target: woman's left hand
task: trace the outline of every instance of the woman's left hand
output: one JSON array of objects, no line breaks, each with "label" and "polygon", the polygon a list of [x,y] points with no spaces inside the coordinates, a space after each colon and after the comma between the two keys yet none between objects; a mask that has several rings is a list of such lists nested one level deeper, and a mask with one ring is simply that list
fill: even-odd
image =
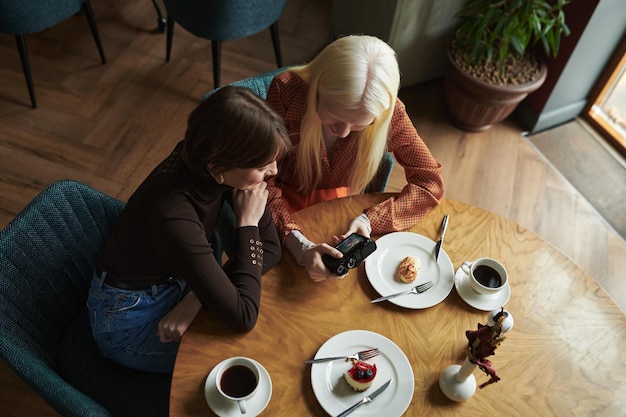
[{"label": "woman's left hand", "polygon": [[264,181],[254,188],[244,190],[234,189],[233,194],[234,211],[235,211],[237,222],[237,227],[248,226],[257,226],[265,211],[269,192],[267,189],[267,183]]},{"label": "woman's left hand", "polygon": [[182,300],[159,321],[157,334],[161,342],[165,343],[173,341],[179,341],[198,313],[202,306],[201,302],[193,292],[189,292]]}]

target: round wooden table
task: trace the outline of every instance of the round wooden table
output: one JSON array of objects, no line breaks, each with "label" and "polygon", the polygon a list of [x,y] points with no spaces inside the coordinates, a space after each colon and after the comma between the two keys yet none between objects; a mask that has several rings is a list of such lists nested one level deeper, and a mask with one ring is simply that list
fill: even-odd
[{"label": "round wooden table", "polygon": [[[411,364],[415,385],[411,402],[404,416],[583,416],[623,416],[626,409],[626,316],[589,275],[551,245],[519,225],[479,208],[452,200],[445,199],[410,231],[437,241],[443,215],[449,212],[450,220],[443,247],[457,270],[464,261],[486,256],[500,260],[508,269],[512,297],[504,307],[514,316],[515,326],[490,359],[502,380],[478,391],[466,402],[452,402],[441,391],[438,384],[439,374],[449,365],[462,363],[467,342],[465,331],[486,323],[488,313],[469,306],[453,288],[444,301],[427,309],[406,309],[387,302],[371,305],[370,300],[379,296],[368,280],[363,266],[351,271],[345,279],[314,283],[287,252],[280,263],[264,276],[260,317],[254,330],[246,334],[234,334],[202,311],[182,339],[173,376],[170,400],[170,417],[214,416],[204,397],[205,379],[214,366],[230,356],[247,356],[259,361],[269,372],[273,385],[271,400],[261,416],[327,416],[312,390],[310,365],[304,365],[330,337],[349,330],[368,330],[388,337],[404,352]],[[330,243],[332,234],[343,233],[351,220],[365,209],[393,195],[389,194],[367,194],[314,205],[293,215],[313,241]],[[489,379],[477,369],[474,375],[479,385]],[[366,415],[366,405],[356,412],[351,415]]]}]

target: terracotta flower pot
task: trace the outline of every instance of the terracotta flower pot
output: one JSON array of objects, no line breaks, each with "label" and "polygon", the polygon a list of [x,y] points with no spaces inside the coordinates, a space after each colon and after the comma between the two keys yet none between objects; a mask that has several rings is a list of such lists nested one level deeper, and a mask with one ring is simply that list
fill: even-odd
[{"label": "terracotta flower pot", "polygon": [[478,132],[490,129],[492,125],[503,120],[511,114],[520,102],[530,93],[538,89],[546,79],[547,73],[547,66],[543,62],[538,78],[531,83],[515,86],[500,86],[487,83],[472,76],[461,69],[452,59],[449,48],[446,53],[447,61],[444,82],[444,92],[445,100],[452,117],[452,122],[460,129],[471,132]]}]

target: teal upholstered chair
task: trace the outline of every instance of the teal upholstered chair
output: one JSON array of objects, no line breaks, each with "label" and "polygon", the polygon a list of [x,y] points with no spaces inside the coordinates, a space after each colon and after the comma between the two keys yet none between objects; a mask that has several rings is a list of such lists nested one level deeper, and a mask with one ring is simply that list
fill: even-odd
[{"label": "teal upholstered chair", "polygon": [[244,38],[255,34],[269,27],[271,32],[275,56],[278,67],[282,67],[282,62],[277,22],[285,7],[287,0],[163,0],[167,13],[166,48],[166,61],[170,61],[170,56],[175,23],[177,23],[189,32],[198,37],[211,40],[212,48],[212,61],[214,81],[214,88],[220,87],[220,75],[221,45],[222,41]]},{"label": "teal upholstered chair", "polygon": [[31,101],[32,108],[36,108],[37,106],[26,44],[25,35],[42,31],[55,25],[83,10],[86,16],[103,64],[105,64],[106,60],[89,0],[0,0],[0,33],[15,35],[19,54]]},{"label": "teal upholstered chair", "polygon": [[[147,373],[125,368],[103,357],[97,347],[91,335],[86,306],[89,283],[102,247],[116,219],[125,205],[121,202],[76,181],[63,180],[50,185],[31,201],[0,233],[0,356],[18,375],[63,416],[101,417],[142,416],[159,417],[168,415],[171,375]],[[221,253],[219,242],[214,240],[216,253]]]},{"label": "teal upholstered chair", "polygon": [[[232,232],[235,228],[235,216],[232,208],[225,203],[222,208],[218,225],[218,231],[222,246],[227,254],[232,253],[234,245],[233,233]],[[276,75],[288,69],[290,67],[284,67],[273,71],[254,76],[230,83],[229,85],[246,87],[250,89],[263,99],[266,99],[268,90],[272,80]],[[365,193],[384,192],[394,165],[394,158],[390,152],[386,152],[376,175],[366,188]],[[209,92],[202,97],[202,101],[219,89],[219,88]]]}]

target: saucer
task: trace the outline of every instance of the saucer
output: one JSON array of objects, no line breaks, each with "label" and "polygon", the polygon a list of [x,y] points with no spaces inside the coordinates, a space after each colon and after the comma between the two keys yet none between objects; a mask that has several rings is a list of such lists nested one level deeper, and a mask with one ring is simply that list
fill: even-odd
[{"label": "saucer", "polygon": [[472,288],[470,284],[468,275],[460,267],[455,274],[454,284],[458,294],[467,304],[477,309],[485,311],[490,311],[504,306],[509,300],[511,294],[509,282],[499,292],[490,295],[480,294],[475,291]]},{"label": "saucer", "polygon": [[[216,375],[219,364],[217,364],[207,376],[204,389],[205,400],[212,411],[220,417],[227,417],[244,416],[241,412],[237,403],[228,400],[221,396],[217,390],[216,381]],[[253,360],[260,369],[260,382],[261,386],[258,392],[251,399],[247,400],[247,407],[248,411],[245,416],[256,416],[262,412],[266,407],[270,400],[272,392],[272,384],[270,376],[266,369],[259,363]]]}]

